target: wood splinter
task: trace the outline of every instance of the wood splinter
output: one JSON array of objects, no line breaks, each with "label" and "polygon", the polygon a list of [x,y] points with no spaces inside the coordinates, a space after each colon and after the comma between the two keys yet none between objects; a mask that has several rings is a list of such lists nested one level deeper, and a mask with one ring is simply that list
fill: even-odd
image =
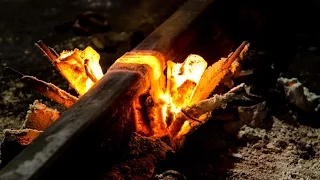
[{"label": "wood splinter", "polygon": [[59,55],[53,48],[49,47],[43,43],[44,42],[40,40],[35,43],[35,44],[44,54],[45,55],[53,62],[59,57]]},{"label": "wood splinter", "polygon": [[78,98],[61,89],[53,84],[37,79],[36,77],[25,75],[18,71],[12,68],[8,67],[6,67],[7,72],[8,71],[19,78],[27,85],[36,90],[43,95],[52,100],[67,108],[71,107],[77,100],[78,102]]},{"label": "wood splinter", "polygon": [[38,92],[54,101],[67,108],[71,107],[78,99],[78,98],[72,95],[61,89],[53,84],[40,80],[32,76],[28,76],[26,75],[21,78],[23,82],[29,85],[37,90]]}]

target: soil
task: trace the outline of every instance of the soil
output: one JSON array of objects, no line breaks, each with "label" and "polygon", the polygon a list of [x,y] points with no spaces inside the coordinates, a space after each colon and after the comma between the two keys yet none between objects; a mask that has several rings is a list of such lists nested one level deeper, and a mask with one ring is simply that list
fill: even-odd
[{"label": "soil", "polygon": [[[55,84],[65,90],[70,90],[66,82],[34,45],[37,40],[42,40],[58,52],[77,48],[82,49],[89,45],[98,50],[101,55],[101,64],[105,70],[121,55],[132,48],[151,32],[184,2],[183,0],[153,2],[145,0],[139,0],[134,3],[125,1],[77,0],[64,1],[58,0],[47,2],[36,0],[1,0],[0,5],[0,60],[2,65],[11,67],[21,72]],[[167,170],[176,170],[183,174],[189,179],[320,179],[320,134],[319,117],[311,117],[301,113],[295,108],[284,101],[279,102],[275,95],[270,99],[271,116],[268,120],[269,127],[263,128],[255,128],[244,125],[235,135],[224,132],[225,123],[217,122],[210,122],[205,126],[197,131],[179,154],[171,158],[158,168],[157,173],[161,173]],[[320,46],[319,35],[316,28],[308,24],[319,17],[317,13],[307,13],[309,8],[320,7],[312,1],[303,6],[296,5],[285,15],[281,16],[280,21],[287,18],[297,20],[285,29],[283,25],[277,28],[282,33],[288,31],[286,35],[282,34],[274,35],[269,41],[267,37],[259,39],[260,34],[250,34],[247,29],[259,31],[259,24],[263,19],[249,17],[258,17],[260,11],[251,9],[242,14],[239,19],[247,17],[246,23],[257,25],[250,28],[239,28],[239,24],[234,25],[234,31],[241,29],[231,39],[255,38],[264,42],[279,43],[269,50],[269,68],[273,63],[278,67],[276,75],[281,72],[290,77],[296,77],[313,92],[320,94],[320,74],[318,69],[320,62]],[[14,129],[20,128],[30,104],[37,99],[41,99],[43,103],[63,111],[61,107],[31,90],[1,67],[0,72],[0,91],[1,95],[0,108],[0,139],[3,135],[1,131],[7,128]],[[70,24],[74,23],[78,15],[87,11],[92,11],[105,15],[108,20],[110,29],[106,32],[97,32],[81,37],[78,32],[72,31]],[[258,79],[264,86],[265,90],[274,89],[277,77],[273,78],[268,75],[262,76],[262,72]],[[223,28],[229,28],[230,35],[233,22]],[[269,24],[267,30],[274,31],[270,26],[276,27]],[[261,46],[257,45],[256,49],[262,52]],[[236,35],[242,32],[247,32],[242,36]],[[280,37],[279,42],[274,40]],[[221,19],[231,20],[226,17]],[[305,22],[303,18],[309,18]]]}]

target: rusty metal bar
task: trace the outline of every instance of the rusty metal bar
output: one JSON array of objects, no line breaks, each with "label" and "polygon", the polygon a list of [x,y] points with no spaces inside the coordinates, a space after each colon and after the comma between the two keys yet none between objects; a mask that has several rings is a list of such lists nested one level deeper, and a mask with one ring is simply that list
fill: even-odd
[{"label": "rusty metal bar", "polygon": [[[88,154],[80,154],[76,151],[81,151],[81,149],[73,149],[76,146],[81,148],[81,142],[85,140],[85,135],[108,130],[115,122],[110,117],[118,107],[124,107],[125,104],[132,101],[145,91],[146,85],[150,84],[148,77],[144,77],[140,72],[136,72],[132,70],[120,70],[112,69],[106,73],[102,79],[94,86],[72,106],[62,114],[60,118],[55,122],[42,134],[8,164],[4,167],[0,173],[0,179],[11,180],[52,179],[51,175],[55,175],[56,178],[63,179],[67,177],[61,172],[68,172],[68,170],[59,168],[60,164],[72,164],[81,163],[80,160],[70,163],[69,154],[80,158],[90,158]],[[186,48],[192,40],[196,38],[197,33],[201,28],[196,24],[202,18],[199,18],[212,3],[215,0],[189,0],[175,13],[132,51],[150,50],[158,52],[163,55],[166,59],[172,59]],[[80,172],[93,165],[91,164],[82,164],[83,168],[73,172]],[[90,143],[99,146],[99,140],[93,139],[89,139]],[[75,177],[71,175],[69,178]]]},{"label": "rusty metal bar", "polygon": [[173,59],[177,56],[181,54],[199,34],[198,33],[203,27],[201,16],[205,14],[206,11],[215,0],[189,0],[177,11],[146,38],[143,42],[133,49],[133,51],[138,50],[151,50],[159,52],[163,55],[168,59]]}]

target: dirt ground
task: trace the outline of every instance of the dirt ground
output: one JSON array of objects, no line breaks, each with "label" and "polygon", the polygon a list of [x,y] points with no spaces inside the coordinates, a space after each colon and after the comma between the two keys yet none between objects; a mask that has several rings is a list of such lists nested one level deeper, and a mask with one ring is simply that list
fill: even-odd
[{"label": "dirt ground", "polygon": [[[102,59],[101,63],[105,70],[121,55],[132,48],[172,13],[184,0],[154,2],[142,0],[132,3],[124,1],[80,0],[72,0],[68,1],[60,0],[50,1],[50,3],[38,0],[1,0],[0,5],[0,59],[2,67],[0,69],[0,139],[3,135],[2,130],[7,128],[16,129],[20,127],[25,117],[27,109],[34,100],[39,99],[44,103],[63,111],[63,108],[42,97],[37,93],[29,89],[16,78],[5,71],[3,66],[9,66],[21,72],[55,84],[63,89],[68,90],[68,86],[58,73],[42,54],[33,44],[38,40],[42,40],[58,52],[78,48],[82,49],[89,45],[99,50]],[[202,141],[185,146],[187,150],[182,150],[178,156],[173,158],[157,171],[159,172],[171,169],[179,171],[189,179],[311,179],[320,179],[320,134],[319,117],[311,119],[307,116],[300,116],[295,108],[283,102],[277,104],[277,98],[273,100],[274,107],[269,120],[270,126],[266,128],[252,128],[245,125],[241,128],[236,137],[228,137],[223,133],[214,133],[203,139],[203,133],[199,133],[198,137],[202,137]],[[290,54],[290,64],[284,73],[289,77],[296,77],[313,92],[320,94],[320,74],[318,70],[320,63],[320,44],[317,40],[320,36],[313,34],[300,34],[296,37],[303,40],[293,44],[295,51]],[[110,23],[108,33],[97,33],[87,36],[80,36],[75,33],[70,26],[76,19],[77,15],[87,11],[94,11],[105,15]],[[222,125],[213,124],[215,128],[208,131],[220,132]],[[212,127],[208,124],[205,128]]]}]

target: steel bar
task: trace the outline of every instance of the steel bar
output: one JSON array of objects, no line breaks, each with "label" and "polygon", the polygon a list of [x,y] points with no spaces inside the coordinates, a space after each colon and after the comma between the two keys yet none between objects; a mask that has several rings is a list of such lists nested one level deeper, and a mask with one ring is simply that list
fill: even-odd
[{"label": "steel bar", "polygon": [[168,59],[173,59],[185,51],[193,40],[198,36],[203,26],[201,17],[206,13],[206,11],[215,0],[189,0],[176,12],[147,37],[143,42],[133,49],[133,51],[138,50],[151,50],[159,52],[163,55]]},{"label": "steel bar", "polygon": [[[90,159],[87,154],[79,154],[80,149],[74,149],[76,146],[81,148],[81,142],[86,141],[85,135],[103,131],[108,132],[109,128],[115,123],[113,118],[109,118],[118,108],[126,110],[124,107],[126,103],[130,103],[145,91],[146,85],[150,84],[148,77],[144,77],[140,72],[136,72],[132,70],[119,70],[113,69],[105,74],[103,78],[84,95],[78,101],[62,114],[60,118],[56,121],[8,164],[4,167],[0,173],[0,179],[13,180],[51,179],[50,175],[54,174],[61,179],[67,178],[61,172],[68,172],[68,169],[55,169],[62,164],[72,164],[67,156],[71,155],[76,156],[74,164],[80,163],[82,168],[77,171],[71,171],[79,173],[93,164],[81,164],[81,158],[85,158]],[[159,53],[167,59],[171,59],[183,52],[196,36],[201,28],[197,22],[201,19],[200,17],[215,0],[189,0],[176,12],[132,51],[151,50]],[[99,147],[99,140],[93,139],[89,139],[96,143]],[[67,176],[71,178],[77,176]]]}]

